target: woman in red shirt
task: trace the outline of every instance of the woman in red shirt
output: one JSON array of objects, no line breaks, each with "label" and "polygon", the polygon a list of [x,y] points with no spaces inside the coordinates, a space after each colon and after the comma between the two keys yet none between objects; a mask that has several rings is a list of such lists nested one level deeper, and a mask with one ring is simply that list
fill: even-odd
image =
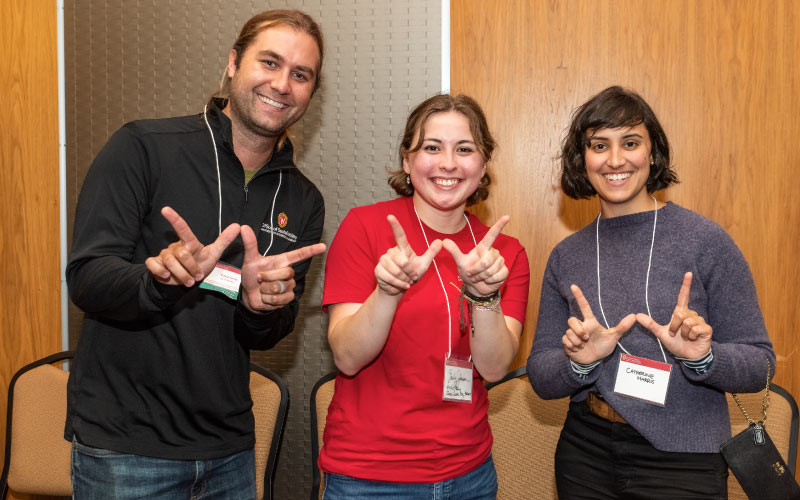
[{"label": "woman in red shirt", "polygon": [[464,209],[488,197],[488,166],[495,144],[480,106],[468,96],[437,95],[421,103],[409,116],[399,152],[400,167],[388,180],[400,198],[353,209],[341,224],[327,257],[323,304],[330,316],[328,337],[339,373],[327,419],[319,465],[326,474],[324,500],[343,498],[423,498],[494,499],[498,485],[491,457],[492,439],[487,417],[488,401],[482,381],[503,378],[518,348],[527,303],[529,271],[525,250],[515,238],[500,234],[509,217],[503,216],[490,228]]}]

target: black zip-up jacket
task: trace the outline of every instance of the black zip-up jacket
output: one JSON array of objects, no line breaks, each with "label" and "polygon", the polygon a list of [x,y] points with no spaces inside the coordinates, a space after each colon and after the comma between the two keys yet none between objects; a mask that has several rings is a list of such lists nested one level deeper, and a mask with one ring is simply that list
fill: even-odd
[{"label": "black zip-up jacket", "polygon": [[[86,314],[77,354],[68,385],[68,410],[64,437],[90,446],[152,457],[203,460],[225,456],[254,447],[254,427],[249,389],[249,349],[268,349],[292,331],[310,260],[295,264],[295,300],[285,307],[262,315],[250,312],[239,302],[195,285],[190,288],[157,283],[143,263],[178,239],[167,220],[159,213],[165,205],[174,208],[204,245],[217,239],[219,200],[214,148],[202,114],[185,117],[131,122],[115,133],[96,157],[84,181],[77,207],[73,243],[66,274],[70,297]],[[294,166],[292,145],[288,140],[245,186],[243,168],[233,151],[230,121],[216,102],[206,113],[217,144],[222,196],[222,229],[235,222],[252,227],[257,236],[260,254],[271,245],[269,256],[319,242],[323,230],[324,206],[320,191]],[[221,260],[240,268],[244,252],[241,236],[226,249]]]}]

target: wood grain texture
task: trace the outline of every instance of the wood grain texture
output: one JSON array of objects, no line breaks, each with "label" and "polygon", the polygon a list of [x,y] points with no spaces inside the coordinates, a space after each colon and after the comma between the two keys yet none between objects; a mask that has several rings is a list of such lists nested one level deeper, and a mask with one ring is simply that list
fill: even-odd
[{"label": "wood grain texture", "polygon": [[[57,54],[56,1],[4,0],[0,4],[0,44],[3,48],[3,56],[0,60],[0,101],[4,106],[4,118],[0,122],[0,164],[2,168],[2,182],[0,186],[0,218],[2,231],[0,269],[2,277],[0,304],[0,434],[5,437],[5,427],[8,384],[14,372],[34,360],[59,351],[61,346],[60,299],[59,214]],[[34,497],[12,494],[8,498],[21,499]]]},{"label": "wood grain texture", "polygon": [[788,0],[637,1],[451,0],[451,91],[469,93],[484,105],[500,148],[491,168],[496,173],[491,195],[481,210],[489,222],[506,213],[513,217],[506,230],[524,243],[531,262],[531,294],[523,341],[514,366],[522,366],[530,350],[537,317],[541,280],[549,252],[558,241],[590,222],[600,208],[596,200],[576,202],[560,194],[556,156],[572,111],[591,96],[610,85],[618,84],[638,90],[654,109],[668,134],[681,183],[659,195],[715,220],[731,234],[751,266],[765,319],[778,357],[776,381],[800,401],[800,351],[797,346],[800,309],[796,305],[800,290],[800,206],[793,201],[794,180],[800,165],[791,143],[800,135],[800,63],[800,3]]}]

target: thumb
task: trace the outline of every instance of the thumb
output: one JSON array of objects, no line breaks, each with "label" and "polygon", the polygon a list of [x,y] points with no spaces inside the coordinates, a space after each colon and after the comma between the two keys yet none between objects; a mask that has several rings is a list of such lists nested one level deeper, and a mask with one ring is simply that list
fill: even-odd
[{"label": "thumb", "polygon": [[449,239],[442,240],[442,247],[450,253],[453,257],[457,264],[464,258],[464,254],[460,250],[456,243]]},{"label": "thumb", "polygon": [[661,325],[659,324],[652,318],[650,316],[643,313],[639,313],[635,315],[635,319],[638,323],[658,337],[662,329]]},{"label": "thumb", "polygon": [[616,334],[620,337],[629,330],[635,324],[637,320],[637,316],[634,314],[629,314],[622,319],[615,328]]},{"label": "thumb", "polygon": [[252,228],[246,225],[242,225],[240,231],[244,246],[244,263],[248,263],[256,260],[261,256],[258,250],[257,240]]},{"label": "thumb", "polygon": [[438,240],[433,241],[426,252],[420,256],[420,260],[424,265],[424,269],[427,269],[430,265],[433,259],[441,250],[443,245],[442,241],[437,239]]},{"label": "thumb", "polygon": [[207,247],[211,252],[214,257],[219,258],[225,250],[236,238],[240,233],[240,227],[238,223],[233,223],[226,228],[218,237],[216,240]]}]

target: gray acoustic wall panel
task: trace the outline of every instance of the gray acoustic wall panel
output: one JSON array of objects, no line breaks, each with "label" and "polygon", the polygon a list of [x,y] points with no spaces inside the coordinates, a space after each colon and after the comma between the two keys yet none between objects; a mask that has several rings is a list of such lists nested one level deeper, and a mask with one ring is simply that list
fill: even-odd
[{"label": "gray acoustic wall panel", "polygon": [[[271,8],[297,8],[313,16],[322,25],[326,46],[322,85],[302,121],[292,130],[300,169],[321,189],[326,201],[325,242],[330,243],[341,220],[352,207],[388,199],[394,195],[386,182],[386,168],[397,166],[397,146],[408,112],[421,100],[441,90],[441,1],[435,0],[315,0],[275,2],[188,0],[76,0],[65,2],[65,23],[68,229],[71,236],[76,199],[88,167],[109,136],[124,123],[135,119],[183,115],[199,112],[209,96],[218,87],[231,45],[243,23],[253,14]],[[278,465],[275,494],[280,499],[308,498],[311,477],[309,393],[316,379],[334,368],[326,339],[327,317],[320,309],[324,260],[315,257],[308,278],[308,285],[295,331],[270,352],[253,352],[252,359],[287,379],[292,400]],[[82,312],[70,306],[70,344],[74,348],[80,335]]]}]

